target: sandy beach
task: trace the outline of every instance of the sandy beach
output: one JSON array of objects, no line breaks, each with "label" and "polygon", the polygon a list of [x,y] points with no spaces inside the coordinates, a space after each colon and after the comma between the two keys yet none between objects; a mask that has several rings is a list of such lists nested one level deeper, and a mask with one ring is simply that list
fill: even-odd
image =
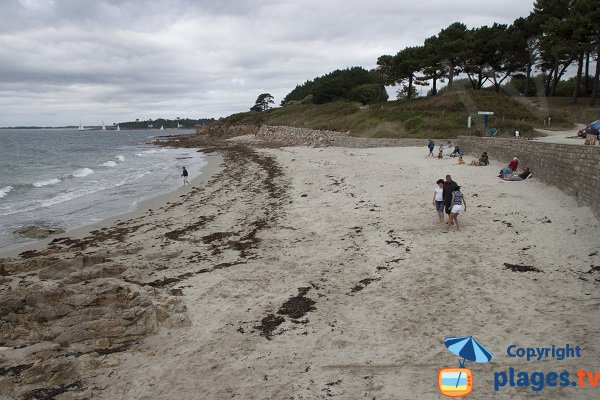
[{"label": "sandy beach", "polygon": [[[599,317],[600,258],[597,242],[600,225],[589,207],[578,207],[574,199],[534,178],[522,183],[501,183],[496,176],[503,165],[495,161],[488,167],[459,166],[455,159],[428,159],[426,148],[318,148],[298,147],[259,149],[233,145],[210,149],[223,156],[223,168],[205,184],[196,185],[173,200],[82,236],[55,240],[48,248],[25,254],[26,259],[2,259],[2,335],[0,393],[7,398],[53,394],[58,399],[365,399],[438,399],[437,370],[458,365],[458,358],[444,349],[444,337],[473,335],[496,355],[491,364],[466,363],[475,376],[475,398],[593,399],[598,388],[548,388],[543,392],[507,387],[494,392],[493,372],[514,367],[527,371],[600,370]],[[445,233],[431,204],[435,181],[448,173],[462,186],[468,209],[460,218],[461,231]],[[533,363],[506,357],[507,346],[556,346],[568,343],[582,347],[582,359]],[[70,305],[67,311],[38,318],[33,310],[50,300]],[[101,325],[92,324],[96,311],[103,317]],[[128,328],[117,329],[124,320]]]}]

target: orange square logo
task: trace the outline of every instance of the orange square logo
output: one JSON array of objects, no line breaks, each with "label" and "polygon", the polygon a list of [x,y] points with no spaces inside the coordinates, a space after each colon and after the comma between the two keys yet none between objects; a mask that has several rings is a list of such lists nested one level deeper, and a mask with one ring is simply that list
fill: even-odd
[{"label": "orange square logo", "polygon": [[469,395],[472,391],[473,385],[472,371],[465,368],[445,368],[438,371],[438,386],[442,395],[449,397],[461,397]]}]

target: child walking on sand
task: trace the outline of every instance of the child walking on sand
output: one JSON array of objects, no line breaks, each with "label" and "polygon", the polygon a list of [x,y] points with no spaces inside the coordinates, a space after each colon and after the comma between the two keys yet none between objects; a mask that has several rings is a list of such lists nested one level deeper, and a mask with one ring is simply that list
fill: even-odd
[{"label": "child walking on sand", "polygon": [[433,204],[437,211],[440,223],[444,223],[444,208],[443,191],[443,187],[444,181],[441,179],[439,179],[435,188],[433,199]]},{"label": "child walking on sand", "polygon": [[460,230],[459,229],[459,222],[457,217],[462,211],[466,211],[466,202],[464,196],[460,190],[460,186],[457,186],[455,190],[452,193],[452,202],[451,200],[452,207],[449,216],[448,224],[446,230],[443,232],[448,234],[450,226],[454,223],[456,224],[456,231]]}]

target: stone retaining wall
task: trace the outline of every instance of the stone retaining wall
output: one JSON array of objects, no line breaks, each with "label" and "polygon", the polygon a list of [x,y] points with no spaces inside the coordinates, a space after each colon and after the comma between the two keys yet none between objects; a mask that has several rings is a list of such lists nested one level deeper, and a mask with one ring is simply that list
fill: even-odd
[{"label": "stone retaining wall", "polygon": [[214,138],[218,138],[225,139],[238,136],[248,135],[252,134],[252,135],[256,134],[259,129],[259,127],[255,125],[227,125],[216,123],[217,124],[205,125],[196,128],[196,134],[201,135],[208,135]]},{"label": "stone retaining wall", "polygon": [[517,157],[521,168],[528,166],[532,171],[535,177],[547,183],[555,186],[576,198],[579,204],[591,207],[596,216],[600,218],[600,146],[584,146],[564,144],[558,144],[521,140],[495,138],[459,137],[458,144],[461,150],[471,156],[477,157],[485,151],[490,158],[504,162],[508,164],[512,158]]},{"label": "stone retaining wall", "polygon": [[263,125],[256,135],[258,139],[285,146],[337,147],[365,148],[384,147],[425,147],[427,143],[427,139],[386,139],[355,137],[350,136],[346,133],[324,130],[315,130],[307,128],[302,128],[282,126],[271,126]]}]

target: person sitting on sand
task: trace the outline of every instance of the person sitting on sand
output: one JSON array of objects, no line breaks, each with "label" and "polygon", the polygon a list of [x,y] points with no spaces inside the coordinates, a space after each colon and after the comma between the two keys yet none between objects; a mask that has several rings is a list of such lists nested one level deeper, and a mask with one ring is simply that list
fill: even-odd
[{"label": "person sitting on sand", "polygon": [[458,146],[455,146],[453,151],[451,155],[449,156],[454,157],[459,157],[460,155],[460,150]]},{"label": "person sitting on sand", "polygon": [[508,167],[504,167],[500,172],[498,176],[498,177],[502,179],[509,178],[513,175],[513,170],[512,170]]},{"label": "person sitting on sand", "polygon": [[484,152],[480,157],[478,160],[473,160],[470,165],[477,166],[484,166],[489,165],[489,158],[486,152]]},{"label": "person sitting on sand", "polygon": [[502,180],[507,181],[522,181],[528,179],[532,174],[529,168],[527,167],[526,167],[521,174],[519,174],[515,176],[511,176],[507,178],[502,178]]},{"label": "person sitting on sand", "polygon": [[518,167],[518,159],[515,157],[509,164],[509,165],[501,170],[499,175],[498,177],[502,179],[511,177],[517,169]]},{"label": "person sitting on sand", "polygon": [[481,157],[480,160],[480,161],[484,163],[485,166],[489,165],[489,158],[487,152],[484,152]]},{"label": "person sitting on sand", "polygon": [[445,233],[449,232],[450,226],[455,223],[456,225],[456,231],[460,230],[459,229],[459,225],[458,216],[462,211],[466,211],[466,201],[464,198],[464,196],[460,190],[460,186],[457,185],[455,190],[452,193],[452,197],[451,201],[452,205],[451,211],[449,215],[448,225],[445,231]]},{"label": "person sitting on sand", "polygon": [[440,178],[436,183],[437,185],[434,190],[433,203],[435,207],[438,214],[439,220],[440,223],[444,223],[444,203],[443,192],[444,180]]},{"label": "person sitting on sand", "polygon": [[458,165],[463,165],[465,164],[464,160],[462,156],[459,156],[458,163]]},{"label": "person sitting on sand", "polygon": [[451,141],[448,141],[447,145],[446,146],[446,150],[445,148],[446,154],[444,154],[450,156],[453,152],[454,146]]}]

